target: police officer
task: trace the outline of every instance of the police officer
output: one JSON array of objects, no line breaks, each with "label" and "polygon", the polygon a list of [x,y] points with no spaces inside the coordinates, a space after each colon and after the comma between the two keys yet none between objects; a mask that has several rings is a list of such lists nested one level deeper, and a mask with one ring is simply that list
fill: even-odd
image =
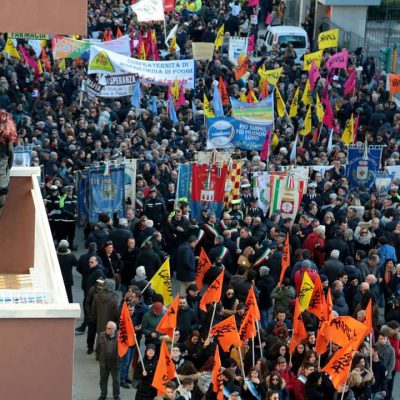
[{"label": "police officer", "polygon": [[256,197],[252,197],[251,199],[250,206],[247,210],[247,215],[251,216],[254,220],[255,217],[260,217],[262,221],[264,217],[264,215],[262,210],[259,206],[258,208],[258,198]]},{"label": "police officer", "polygon": [[242,221],[244,217],[243,213],[240,208],[241,208],[241,201],[240,199],[236,199],[231,201],[231,206],[232,208],[230,212],[229,210],[229,214],[232,218],[232,220]]},{"label": "police officer", "polygon": [[157,195],[157,190],[153,185],[149,191],[149,197],[145,205],[144,210],[144,214],[149,219],[153,220],[155,227],[159,229],[165,217],[166,213],[166,208],[164,202]]},{"label": "police officer", "polygon": [[50,188],[50,194],[46,197],[45,201],[46,209],[50,227],[53,237],[57,242],[63,239],[62,230],[61,214],[60,203],[60,198],[59,194],[58,187],[53,184]]}]

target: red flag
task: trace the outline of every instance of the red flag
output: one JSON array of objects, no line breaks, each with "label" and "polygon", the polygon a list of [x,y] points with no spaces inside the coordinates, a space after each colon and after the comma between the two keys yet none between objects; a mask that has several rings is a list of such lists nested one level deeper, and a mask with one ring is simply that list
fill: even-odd
[{"label": "red flag", "polygon": [[239,346],[241,343],[239,335],[237,330],[236,323],[234,316],[232,315],[214,326],[210,331],[210,335],[214,336],[224,351],[224,352],[228,352],[232,345]]},{"label": "red flag", "polygon": [[200,309],[206,312],[207,311],[206,306],[206,305],[214,302],[217,303],[220,301],[223,283],[224,275],[224,269],[223,269],[216,279],[212,282],[205,292],[202,297],[199,305]]},{"label": "red flag", "polygon": [[225,85],[224,81],[220,75],[219,80],[219,91],[222,103],[225,107],[225,105],[229,105],[230,101],[229,98]]},{"label": "red flag", "polygon": [[212,264],[203,248],[201,248],[200,253],[200,255],[196,271],[196,280],[195,282],[199,290],[201,290],[203,286],[203,280],[204,276],[207,271],[212,265]]},{"label": "red flag", "polygon": [[296,298],[295,305],[295,307],[293,319],[293,335],[290,342],[290,350],[289,348],[290,353],[293,353],[296,348],[301,342],[303,340],[308,338],[308,335],[303,322],[302,319],[302,314],[300,311],[300,305],[299,300],[300,299]]},{"label": "red flag", "polygon": [[119,25],[117,28],[116,34],[116,38],[119,38],[123,36],[122,32],[121,31]]},{"label": "red flag", "polygon": [[290,265],[290,249],[289,240],[289,236],[287,233],[284,248],[282,254],[281,266],[281,270],[279,282],[282,283],[283,280],[287,269]]},{"label": "red flag", "polygon": [[248,41],[248,45],[247,49],[248,53],[250,53],[254,51],[255,47],[255,34],[253,34],[249,36]]},{"label": "red flag", "polygon": [[267,132],[265,140],[260,154],[261,160],[268,160],[269,156],[269,149],[271,134],[271,127],[269,127]]},{"label": "red flag", "polygon": [[181,106],[185,105],[186,101],[185,96],[185,90],[182,84],[181,84],[179,88],[179,95],[176,104],[176,109],[180,108]]},{"label": "red flag", "polygon": [[239,331],[239,336],[241,341],[242,347],[245,343],[246,339],[251,339],[255,337],[257,333],[256,328],[256,324],[255,311],[253,307],[252,307],[248,309],[247,310],[245,316],[242,321]]},{"label": "red flag", "polygon": [[325,98],[320,101],[325,105],[325,113],[323,119],[323,124],[327,127],[333,129],[335,130],[333,131],[337,131],[337,128],[335,124],[334,118],[334,114],[329,99],[327,101]]},{"label": "red flag", "polygon": [[268,24],[269,26],[272,20],[272,13],[268,12],[267,12],[265,20],[265,25],[267,26]]},{"label": "red flag", "polygon": [[331,380],[334,387],[338,390],[340,386],[345,384],[347,380],[353,359],[354,351],[351,343],[337,351],[328,363],[322,370],[323,372],[327,373]]},{"label": "red flag", "polygon": [[133,324],[126,302],[124,300],[122,307],[120,316],[118,338],[118,355],[122,358],[127,352],[129,348],[135,344],[135,340],[134,336],[135,332]]},{"label": "red flag", "polygon": [[160,355],[157,364],[152,383],[152,386],[156,388],[159,396],[165,393],[165,384],[175,378],[176,374],[176,370],[173,361],[166,345],[165,341],[162,341],[161,346]]},{"label": "red flag", "polygon": [[359,125],[359,119],[360,115],[358,113],[357,115],[354,126],[354,138],[353,143],[355,144],[357,140],[357,136]]},{"label": "red flag", "polygon": [[315,142],[319,141],[318,140],[319,134],[319,129],[317,126],[314,131],[312,140]]},{"label": "red flag", "polygon": [[175,7],[175,1],[173,0],[164,0],[164,13],[173,12]]},{"label": "red flag", "polygon": [[160,321],[157,327],[156,326],[156,331],[163,333],[167,335],[171,338],[173,337],[173,332],[176,327],[177,323],[177,317],[179,302],[179,295],[177,295],[172,303]]},{"label": "red flag", "polygon": [[247,103],[257,103],[258,101],[252,88],[250,88],[247,95]]},{"label": "red flag", "polygon": [[250,289],[246,299],[245,306],[246,314],[249,310],[253,309],[254,313],[255,320],[260,320],[260,313],[255,294],[254,290],[254,286],[252,285]]},{"label": "red flag", "polygon": [[344,93],[347,94],[354,90],[356,86],[356,71],[354,68],[353,70],[349,77],[344,84]]},{"label": "red flag", "polygon": [[217,345],[216,347],[212,372],[212,376],[213,392],[217,394],[217,400],[223,400],[223,381],[221,371],[222,366],[221,363],[219,349]]}]

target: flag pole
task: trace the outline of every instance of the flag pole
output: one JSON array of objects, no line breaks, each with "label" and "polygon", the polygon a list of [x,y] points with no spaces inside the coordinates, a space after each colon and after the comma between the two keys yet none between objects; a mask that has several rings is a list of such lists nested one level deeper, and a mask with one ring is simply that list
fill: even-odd
[{"label": "flag pole", "polygon": [[241,369],[244,380],[246,379],[245,375],[244,366],[243,358],[241,349],[243,348],[240,346],[238,346],[239,354],[241,365]]},{"label": "flag pole", "polygon": [[259,321],[256,321],[256,325],[258,337],[260,349],[260,353],[262,358],[263,358],[263,353],[261,337],[259,323]]},{"label": "flag pole", "polygon": [[141,291],[142,295],[150,285],[150,280],[146,285]]},{"label": "flag pole", "polygon": [[254,335],[252,335],[252,357],[253,367],[255,364],[255,350]]},{"label": "flag pole", "polygon": [[216,308],[217,303],[215,301],[214,304],[212,316],[209,329],[209,334],[210,336],[210,332],[212,328],[215,316]]},{"label": "flag pole", "polygon": [[348,379],[349,379],[349,375],[350,375],[351,370],[350,367],[347,375],[346,380],[344,384],[342,389],[341,400],[345,399],[344,398],[345,391]]},{"label": "flag pole", "polygon": [[137,348],[139,359],[142,366],[143,372],[147,372],[146,371],[144,364],[142,355],[140,349],[140,344],[137,339],[136,333],[134,333],[134,336]]},{"label": "flag pole", "polygon": [[374,333],[370,332],[370,367],[372,371],[372,348],[373,334]]}]

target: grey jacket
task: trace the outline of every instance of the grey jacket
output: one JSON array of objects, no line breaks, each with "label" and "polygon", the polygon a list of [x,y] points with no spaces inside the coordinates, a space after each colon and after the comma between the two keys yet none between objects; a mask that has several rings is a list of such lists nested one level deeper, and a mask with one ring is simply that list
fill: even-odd
[{"label": "grey jacket", "polygon": [[101,367],[116,368],[120,368],[120,359],[118,355],[118,335],[117,330],[112,338],[103,331],[98,335],[96,345],[96,359],[99,363]]},{"label": "grey jacket", "polygon": [[380,344],[378,343],[376,344],[377,350],[382,361],[387,371],[386,379],[391,379],[392,372],[395,366],[395,351],[394,349],[388,341],[385,345]]}]

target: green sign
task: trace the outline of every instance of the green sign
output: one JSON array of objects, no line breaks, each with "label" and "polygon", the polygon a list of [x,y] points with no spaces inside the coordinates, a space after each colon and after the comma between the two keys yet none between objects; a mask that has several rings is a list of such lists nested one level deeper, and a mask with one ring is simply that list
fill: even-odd
[{"label": "green sign", "polygon": [[26,39],[45,40],[49,40],[50,38],[50,34],[46,34],[26,33],[8,33],[8,37],[14,39]]}]

